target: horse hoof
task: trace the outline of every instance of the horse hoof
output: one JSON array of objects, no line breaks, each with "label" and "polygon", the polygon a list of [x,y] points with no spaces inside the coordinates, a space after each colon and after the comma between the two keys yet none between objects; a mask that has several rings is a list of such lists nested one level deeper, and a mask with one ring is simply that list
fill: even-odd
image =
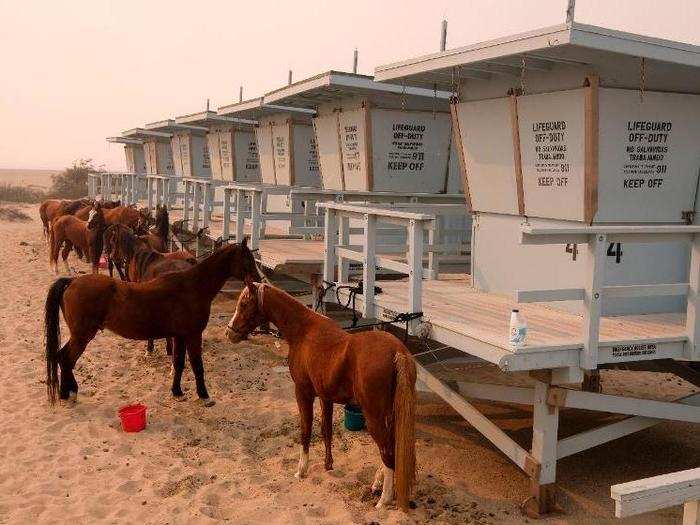
[{"label": "horse hoof", "polygon": [[376,496],[380,496],[382,492],[381,483],[380,485],[375,487],[373,484],[371,487],[371,491],[372,495]]},{"label": "horse hoof", "polygon": [[177,395],[173,394],[172,396],[175,401],[182,402],[186,400],[186,396],[183,394]]},{"label": "horse hoof", "polygon": [[200,398],[199,401],[204,407],[210,407],[214,406],[216,402],[211,398],[203,398],[205,399]]},{"label": "horse hoof", "polygon": [[299,471],[296,471],[294,475],[295,478],[300,480],[306,477],[306,474]]},{"label": "horse hoof", "polygon": [[74,402],[72,403],[77,403],[77,392],[70,392],[69,395],[69,401]]},{"label": "horse hoof", "polygon": [[380,500],[375,506],[376,509],[380,510],[384,508],[388,503],[389,502],[384,501],[380,499]]}]

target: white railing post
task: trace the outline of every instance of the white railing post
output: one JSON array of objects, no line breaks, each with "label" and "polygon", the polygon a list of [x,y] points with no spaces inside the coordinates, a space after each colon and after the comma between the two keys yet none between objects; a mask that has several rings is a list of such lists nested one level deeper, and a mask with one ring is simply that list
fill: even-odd
[{"label": "white railing post", "polygon": [[189,220],[190,216],[190,205],[191,201],[190,194],[190,188],[189,181],[183,181],[184,186],[183,201],[183,218],[186,224]]},{"label": "white railing post", "polygon": [[700,234],[696,233],[692,236],[690,255],[690,260],[689,285],[687,297],[687,308],[686,327],[688,342],[685,351],[685,355],[688,359],[696,361],[700,360]]},{"label": "white railing post", "polygon": [[[261,211],[266,212],[268,208],[268,193],[263,191],[261,203]],[[260,234],[261,238],[264,238],[266,233],[266,221],[264,217],[261,217],[260,230]]]},{"label": "white railing post", "polygon": [[336,247],[338,235],[337,212],[330,208],[325,208],[326,216],[324,234],[324,264],[323,277],[326,282],[335,282]]},{"label": "white railing post", "polygon": [[364,214],[364,245],[363,249],[364,253],[363,260],[363,290],[364,300],[363,317],[368,318],[374,318],[376,312],[374,301],[376,262],[375,258],[376,252],[376,229],[377,219],[376,215]]},{"label": "white railing post", "polygon": [[[408,306],[411,313],[422,311],[422,288],[423,268],[422,264],[424,239],[424,223],[410,218],[408,230],[408,253],[407,262],[409,266],[409,289]],[[417,324],[417,320],[413,320],[409,325],[409,333],[412,333],[413,327]]]},{"label": "white railing post", "polygon": [[223,225],[222,234],[224,241],[228,241],[229,237],[230,227],[230,188],[223,188]]},{"label": "white railing post", "polygon": [[607,239],[606,234],[596,234],[589,237],[589,241],[587,245],[587,257],[586,264],[587,268],[584,298],[583,341],[583,351],[581,355],[581,368],[588,370],[593,370],[597,368],[600,324],[600,319],[602,308],[602,290],[604,282]]},{"label": "white railing post", "polygon": [[251,249],[258,249],[259,245],[261,220],[261,212],[262,198],[263,196],[262,191],[253,191],[252,194],[251,221]]},{"label": "white railing post", "polygon": [[[345,216],[340,213],[338,218],[339,220],[339,235],[338,244],[347,247],[350,243],[350,230],[349,217]],[[349,276],[350,262],[339,255],[338,260],[338,282],[346,283],[349,282]]]},{"label": "white railing post", "polygon": [[245,234],[245,213],[246,193],[242,190],[238,189],[236,192],[236,199],[235,203],[236,207],[236,242],[242,242]]},{"label": "white railing post", "polygon": [[205,227],[209,226],[211,217],[211,204],[212,200],[211,195],[211,188],[209,182],[202,182],[203,204],[203,226]]},{"label": "white railing post", "polygon": [[153,198],[152,187],[154,179],[150,177],[148,177],[146,182],[147,190],[147,209],[150,211],[154,210],[153,209]]},{"label": "white railing post", "polygon": [[197,231],[199,228],[200,206],[201,192],[199,184],[193,181],[189,181],[193,184],[193,219],[194,231]]},{"label": "white railing post", "polygon": [[441,217],[437,216],[435,220],[429,227],[428,232],[428,243],[430,246],[430,250],[428,253],[428,269],[427,278],[433,280],[438,279],[439,273],[439,258],[442,252],[439,253],[435,251],[434,246],[441,243]]}]

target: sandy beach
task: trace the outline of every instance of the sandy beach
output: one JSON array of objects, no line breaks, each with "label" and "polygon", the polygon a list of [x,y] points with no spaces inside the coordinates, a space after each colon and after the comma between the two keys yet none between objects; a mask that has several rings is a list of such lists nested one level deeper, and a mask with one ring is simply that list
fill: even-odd
[{"label": "sandy beach", "polygon": [[[55,277],[48,271],[46,250],[36,206],[18,206],[32,218],[25,222],[0,222],[0,362],[2,437],[0,448],[0,523],[138,523],[175,524],[194,523],[281,524],[516,523],[533,522],[520,515],[519,504],[528,496],[528,478],[433,394],[420,393],[418,410],[416,509],[407,515],[393,507],[377,512],[369,487],[379,457],[368,434],[347,432],[342,426],[342,407],[335,407],[334,471],[323,470],[323,445],[319,437],[318,405],[308,478],[298,481],[293,476],[298,457],[297,414],[291,379],[285,366],[286,346],[270,337],[258,337],[238,345],[228,343],[223,330],[235,306],[233,297],[219,296],[204,336],[204,359],[208,388],[217,405],[207,409],[196,403],[192,373],[187,367],[182,384],[189,398],[181,403],[170,398],[169,364],[161,341],[152,357],[144,356],[145,342],[128,341],[107,332],[98,334],[75,368],[81,392],[76,406],[48,406],[45,393],[42,325],[43,309],[47,288]],[[680,507],[625,520],[615,520],[609,485],[700,465],[700,443],[696,425],[666,423],[561,461],[558,473],[563,513],[539,521],[546,524],[612,523],[669,524],[680,522]],[[668,399],[696,391],[688,384],[670,375],[635,372],[603,372],[603,388],[607,392]],[[529,408],[492,404],[480,408],[523,445],[531,440]],[[148,428],[137,435],[122,432],[117,415],[118,408],[134,401],[148,406]],[[596,426],[615,416],[564,410],[560,430],[562,436]],[[500,375],[491,368],[476,364],[470,372],[487,377]],[[79,272],[88,271],[87,265],[70,256],[70,265]]]}]

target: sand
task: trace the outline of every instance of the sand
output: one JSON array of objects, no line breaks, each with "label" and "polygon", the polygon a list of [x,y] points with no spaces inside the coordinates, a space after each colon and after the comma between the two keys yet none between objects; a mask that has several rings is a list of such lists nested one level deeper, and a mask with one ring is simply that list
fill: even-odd
[{"label": "sand", "polygon": [[[335,408],[334,471],[323,470],[323,446],[315,423],[309,477],[299,482],[293,476],[298,456],[297,415],[292,384],[285,366],[286,346],[267,336],[234,346],[226,341],[222,332],[234,306],[231,296],[217,299],[204,339],[204,360],[210,394],[218,403],[209,409],[196,404],[192,374],[186,369],[183,384],[189,399],[178,403],[169,397],[169,364],[160,341],[154,356],[144,356],[144,343],[124,340],[110,333],[99,333],[76,366],[80,396],[76,406],[48,406],[45,393],[42,336],[43,305],[47,288],[55,277],[47,271],[47,255],[35,207],[23,207],[32,222],[0,222],[0,363],[0,416],[3,429],[0,450],[0,523],[219,523],[382,523],[526,523],[517,508],[529,491],[526,477],[438,398],[425,392],[419,395],[417,452],[419,465],[415,510],[408,516],[394,508],[376,511],[368,488],[378,461],[377,450],[366,433],[351,433],[342,428],[340,407]],[[667,423],[559,462],[559,477],[564,513],[541,521],[545,523],[615,523],[609,492],[611,484],[700,465],[700,444],[696,428],[689,424]],[[672,376],[622,372],[603,374],[606,391],[628,390],[662,397],[693,391],[688,385]],[[483,407],[489,416],[523,444],[530,440],[530,411],[524,408],[497,404]],[[148,428],[139,434],[122,433],[117,416],[119,406],[138,401],[148,405]],[[600,423],[610,416],[564,411],[561,435]],[[677,524],[681,510],[674,508],[631,519],[629,523]],[[472,374],[495,375],[493,368],[474,367]],[[71,266],[83,272],[89,268],[71,256]]]}]

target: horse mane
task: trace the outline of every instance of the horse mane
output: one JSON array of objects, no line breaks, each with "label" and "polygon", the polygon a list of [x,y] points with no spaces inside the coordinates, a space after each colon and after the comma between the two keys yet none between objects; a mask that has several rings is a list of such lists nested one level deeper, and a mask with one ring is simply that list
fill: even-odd
[{"label": "horse mane", "polygon": [[105,209],[111,209],[116,208],[121,206],[121,202],[122,201],[119,200],[115,201],[109,201],[102,203],[102,207]]},{"label": "horse mane", "polygon": [[83,198],[78,200],[65,202],[61,204],[58,215],[72,215],[80,209],[92,203],[85,203]]}]

